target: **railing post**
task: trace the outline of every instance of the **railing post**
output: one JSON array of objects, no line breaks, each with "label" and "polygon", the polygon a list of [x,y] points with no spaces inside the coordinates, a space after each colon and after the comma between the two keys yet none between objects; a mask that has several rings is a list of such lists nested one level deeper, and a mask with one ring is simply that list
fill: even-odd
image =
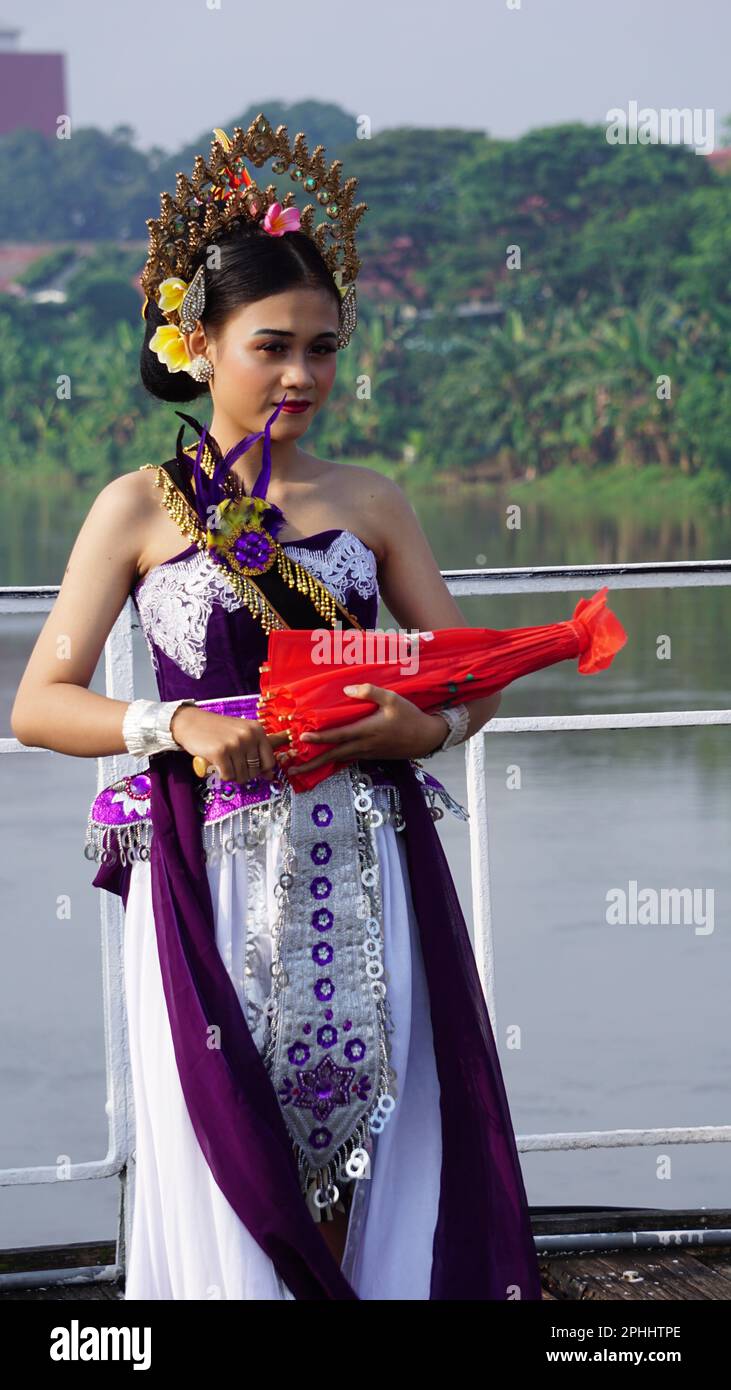
[{"label": "railing post", "polygon": [[[108,1084],[109,1088],[106,1105],[110,1128],[110,1146],[113,1152],[122,1156],[117,1231],[117,1265],[126,1272],[134,1199],[135,1164],[132,1156],[135,1130],[134,1102],[129,1050],[124,979],[124,908],[119,896],[102,890],[100,894],[104,1030]],[[132,626],[132,600],[128,598],[110,633],[105,646],[105,694],[112,699],[130,701],[135,699]],[[101,791],[111,782],[136,771],[135,760],[127,753],[98,758],[97,790]]]},{"label": "railing post", "polygon": [[493,1031],[496,1032],[496,1014],[494,968],[494,949],[490,895],[490,880],[486,764],[484,730],[480,730],[468,740],[465,749],[469,826],[475,957]]}]

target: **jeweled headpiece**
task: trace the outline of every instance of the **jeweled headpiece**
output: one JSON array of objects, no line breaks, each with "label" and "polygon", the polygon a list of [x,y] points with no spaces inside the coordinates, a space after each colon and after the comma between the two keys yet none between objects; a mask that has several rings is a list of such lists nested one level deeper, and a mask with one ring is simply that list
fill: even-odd
[{"label": "jeweled headpiece", "polygon": [[[271,235],[284,235],[287,231],[302,230],[316,243],[342,297],[337,347],[346,347],[357,322],[355,280],[361,264],[355,246],[355,231],[368,204],[353,202],[357,177],[341,178],[342,162],[336,159],[327,168],[322,144],[310,156],[303,132],[297,134],[291,147],[285,124],[274,130],[261,112],[246,130],[235,126],[232,139],[216,127],[208,163],[201,154],[195,157],[192,179],[178,171],[175,198],[165,191],[161,195],[161,217],[146,219],[150,237],[148,258],[140,279],[144,291],[143,318],[149,299],[154,297],[169,323],[157,330],[149,345],[172,372],[191,368],[181,333],[193,330],[205,307],[205,280],[203,264],[190,279],[194,263],[220,232],[229,230],[241,217],[259,224]],[[286,174],[316,200],[300,209],[294,206],[294,192],[288,190],[280,204],[274,184],[261,189],[244,166],[245,158],[258,168],[270,159],[272,173]],[[324,219],[315,224],[316,212],[324,212]]]}]

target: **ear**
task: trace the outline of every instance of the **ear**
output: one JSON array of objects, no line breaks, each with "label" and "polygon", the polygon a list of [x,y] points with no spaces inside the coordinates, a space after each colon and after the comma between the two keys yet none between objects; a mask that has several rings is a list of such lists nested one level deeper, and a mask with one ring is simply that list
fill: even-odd
[{"label": "ear", "polygon": [[204,328],[199,319],[193,331],[182,335],[190,358],[192,359],[199,355],[205,355],[208,342]]}]

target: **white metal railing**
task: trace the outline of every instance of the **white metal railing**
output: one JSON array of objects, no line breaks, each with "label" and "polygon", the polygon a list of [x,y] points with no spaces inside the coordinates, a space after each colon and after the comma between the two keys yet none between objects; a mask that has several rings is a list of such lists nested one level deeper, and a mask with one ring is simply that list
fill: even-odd
[{"label": "white metal railing", "polygon": [[[124,1269],[134,1195],[134,1107],[128,1049],[123,982],[123,906],[116,894],[100,893],[105,1044],[107,1081],[108,1149],[104,1158],[71,1164],[63,1180],[83,1180],[119,1174],[121,1182],[116,1266],[73,1271],[76,1278],[85,1273],[89,1279],[109,1279]],[[490,866],[486,798],[485,735],[727,724],[731,723],[731,709],[629,714],[495,718],[467,742],[465,749],[476,960],[492,1024],[496,1032],[493,930],[490,900]],[[588,595],[605,581],[612,588],[702,587],[731,584],[731,561],[686,562],[448,570],[441,571],[454,597],[485,596],[491,594],[584,591]],[[516,1136],[519,1152],[731,1141],[731,1125],[557,1133]],[[105,644],[105,693],[111,698],[130,702],[135,696],[133,673],[133,629],[138,623],[132,600],[128,598]],[[53,607],[59,586],[7,587],[0,589],[0,616],[21,613],[47,613]],[[60,1181],[53,1165],[0,1170],[0,1187]],[[120,754],[97,759],[97,790],[137,769],[133,758]],[[0,738],[0,753],[48,753],[46,749],[28,748],[13,738]],[[44,1283],[69,1279],[70,1270],[44,1271]],[[23,1277],[0,1276],[0,1287]]]},{"label": "white metal railing", "polygon": [[[43,1283],[60,1283],[82,1276],[95,1283],[116,1278],[125,1268],[134,1198],[134,1104],[128,1041],[123,967],[124,909],[119,896],[101,891],[100,897],[103,1010],[107,1087],[108,1146],[105,1157],[66,1165],[63,1178],[64,1182],[120,1176],[120,1195],[116,1241],[116,1262],[113,1266],[43,1271]],[[127,701],[135,699],[133,671],[133,629],[137,619],[132,600],[128,597],[105,643],[105,692],[110,698]],[[48,613],[55,601],[60,586],[0,588],[0,616],[15,613]],[[97,792],[110,783],[137,770],[136,762],[128,753],[97,758]],[[59,1182],[55,1165],[0,1170],[0,1186]],[[50,750],[22,745],[16,738],[0,738],[0,753],[48,754]],[[21,1276],[0,1276],[0,1287],[28,1282]]]},{"label": "white metal railing", "polygon": [[[467,743],[465,751],[470,832],[475,955],[494,1033],[496,1029],[493,927],[490,897],[490,869],[486,798],[485,735],[512,733],[548,733],[610,729],[704,726],[731,724],[731,709],[600,715],[494,718]],[[611,590],[668,587],[702,587],[731,584],[731,561],[692,561],[510,569],[444,571],[452,593],[463,597],[493,594],[582,590],[587,596],[606,581]],[[519,1152],[643,1146],[731,1141],[731,1124],[666,1128],[587,1131],[524,1135],[517,1138]]]}]

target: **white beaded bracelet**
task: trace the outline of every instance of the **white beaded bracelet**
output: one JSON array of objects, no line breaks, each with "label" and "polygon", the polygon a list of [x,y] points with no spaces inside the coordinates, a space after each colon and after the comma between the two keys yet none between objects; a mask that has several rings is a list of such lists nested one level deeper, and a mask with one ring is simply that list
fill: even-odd
[{"label": "white beaded bracelet", "polygon": [[182,699],[164,702],[143,699],[132,701],[128,706],[123,720],[122,735],[128,752],[138,758],[149,757],[158,752],[179,750],[181,746],[175,739],[170,728],[173,713],[182,705],[197,703],[192,699]]}]

